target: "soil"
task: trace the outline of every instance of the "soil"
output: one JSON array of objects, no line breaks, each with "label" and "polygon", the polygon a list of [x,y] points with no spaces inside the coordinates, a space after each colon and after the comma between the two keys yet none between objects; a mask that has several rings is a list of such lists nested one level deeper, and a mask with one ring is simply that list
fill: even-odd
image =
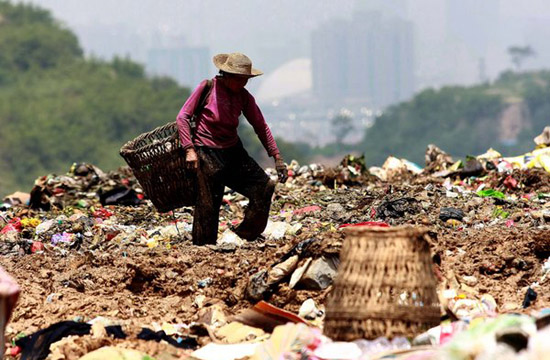
[{"label": "soil", "polygon": [[[409,174],[384,182],[367,176],[351,185],[338,184],[336,189],[299,178],[277,188],[272,208],[271,220],[303,224],[297,235],[286,235],[281,240],[269,239],[250,242],[229,252],[215,246],[192,246],[188,231],[152,249],[138,242],[113,243],[104,229],[85,239],[79,249],[60,249],[48,245],[43,253],[26,254],[16,240],[2,249],[1,265],[15,278],[22,288],[21,297],[7,330],[9,340],[20,333],[29,334],[59,321],[76,319],[86,321],[102,316],[124,326],[129,334],[156,323],[187,324],[200,321],[201,311],[217,303],[229,316],[254,305],[246,296],[246,287],[252,275],[275,264],[295,245],[307,239],[314,239],[303,258],[337,254],[345,235],[338,228],[341,224],[368,221],[385,221],[391,226],[409,224],[427,227],[430,231],[432,252],[440,274],[440,288],[461,286],[464,276],[475,276],[479,281],[467,289],[469,297],[478,298],[487,293],[494,297],[501,311],[529,311],[550,306],[549,280],[543,278],[543,264],[550,255],[550,229],[544,212],[550,210],[550,200],[536,195],[550,191],[550,177],[546,172],[513,173],[520,182],[519,188],[507,189],[501,175],[493,172],[484,180],[456,183],[461,189],[452,189],[458,196],[450,197],[442,179],[425,175],[413,176]],[[165,358],[181,357],[191,351],[178,349],[164,343],[149,342],[132,338],[121,340],[89,335],[65,340],[58,350],[68,358],[75,358],[102,346],[114,344],[145,351],[150,355]],[[121,206],[108,207],[119,224],[136,226],[135,232],[173,224],[172,215],[156,213],[149,203],[136,208]],[[283,281],[264,298],[273,305],[297,313],[302,303],[310,297],[322,307],[330,288],[320,291],[289,288],[288,281]],[[226,223],[242,217],[241,197],[230,193],[221,214],[222,232]],[[477,197],[474,190],[483,181],[512,197],[504,200]],[[466,216],[462,221],[444,222],[438,218],[441,207],[460,208]],[[12,214],[54,219],[68,210],[36,211],[20,209]],[[522,310],[521,305],[527,288],[537,282],[538,299],[530,309]],[[290,211],[313,205],[319,206],[321,210],[287,216]],[[173,216],[182,222],[190,222],[191,212],[186,208]],[[393,214],[385,204],[400,199],[399,213]],[[327,211],[329,204],[342,204],[343,211]],[[199,337],[199,345],[208,342],[208,337]],[[45,234],[39,240],[47,241]]]}]

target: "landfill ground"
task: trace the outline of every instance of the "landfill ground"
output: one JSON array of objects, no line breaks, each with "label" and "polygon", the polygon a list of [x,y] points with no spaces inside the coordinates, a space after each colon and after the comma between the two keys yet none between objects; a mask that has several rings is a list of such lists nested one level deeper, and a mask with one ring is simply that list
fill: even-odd
[{"label": "landfill ground", "polygon": [[[426,227],[429,232],[435,272],[439,282],[439,290],[450,289],[468,299],[479,299],[488,293],[495,299],[499,313],[512,312],[528,313],[550,306],[549,282],[542,267],[550,255],[550,175],[541,169],[517,170],[507,173],[489,171],[478,176],[463,178],[456,176],[439,177],[426,172],[413,174],[403,169],[388,172],[385,181],[369,174],[356,176],[345,165],[332,169],[295,166],[290,181],[277,185],[270,218],[274,224],[287,223],[283,234],[266,234],[265,239],[229,245],[192,246],[190,234],[193,208],[182,208],[172,214],[158,214],[148,200],[137,206],[104,206],[110,214],[98,214],[99,202],[93,194],[99,186],[114,187],[122,183],[139,191],[139,186],[127,170],[100,175],[101,181],[93,187],[89,184],[90,176],[66,175],[74,180],[69,187],[62,178],[50,177],[48,185],[52,191],[47,201],[64,205],[47,211],[15,206],[2,212],[4,223],[13,219],[36,218],[42,223],[49,219],[55,219],[52,227],[37,235],[32,225],[20,231],[2,234],[0,244],[1,264],[21,285],[21,296],[7,329],[8,341],[22,333],[28,335],[59,321],[76,319],[86,321],[99,317],[124,326],[129,335],[143,327],[208,322],[209,309],[221,309],[228,318],[255,304],[246,296],[249,279],[260,270],[269,269],[296,245],[308,239],[314,239],[299,256],[299,265],[311,258],[337,257],[344,235],[341,225],[373,221],[384,222],[391,226],[407,224]],[[70,338],[57,350],[67,358],[76,358],[102,346],[116,344],[141,350],[152,356],[165,359],[181,357],[194,349],[177,349],[169,344],[134,339],[118,340],[96,334]],[[289,287],[289,274],[262,297],[271,304],[297,314],[305,300],[312,298],[321,309],[331,289],[314,290],[304,286]],[[230,223],[241,220],[246,199],[227,191],[220,219],[220,238]],[[448,207],[463,210],[463,219],[440,220],[441,209]],[[82,235],[76,240],[51,244],[52,235],[65,232]],[[482,184],[505,194],[505,198],[479,196],[476,192]],[[529,286],[539,294],[530,308],[522,309],[522,303]],[[212,341],[208,334],[193,334],[200,346]],[[42,242],[45,248],[30,249],[35,242]]]}]

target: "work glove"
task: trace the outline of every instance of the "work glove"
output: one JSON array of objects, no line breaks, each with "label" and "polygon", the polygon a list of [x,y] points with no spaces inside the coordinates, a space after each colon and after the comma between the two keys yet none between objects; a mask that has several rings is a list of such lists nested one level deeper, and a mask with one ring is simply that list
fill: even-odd
[{"label": "work glove", "polygon": [[285,164],[283,159],[280,155],[276,155],[275,158],[275,167],[277,172],[278,178],[280,183],[284,183],[287,181],[288,177],[288,172],[286,164]]},{"label": "work glove", "polygon": [[198,156],[194,148],[188,148],[186,151],[186,155],[185,164],[186,168],[190,170],[196,170],[198,167]]}]

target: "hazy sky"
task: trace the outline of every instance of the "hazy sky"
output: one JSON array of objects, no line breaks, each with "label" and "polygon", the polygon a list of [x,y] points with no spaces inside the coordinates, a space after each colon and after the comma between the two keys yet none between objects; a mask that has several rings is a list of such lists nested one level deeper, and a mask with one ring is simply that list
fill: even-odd
[{"label": "hazy sky", "polygon": [[270,70],[282,61],[309,56],[310,31],[328,19],[339,17],[350,17],[355,7],[377,8],[407,16],[415,25],[417,84],[419,88],[446,83],[472,83],[479,79],[481,57],[485,65],[485,73],[491,78],[510,65],[506,50],[508,46],[518,44],[532,44],[539,56],[531,61],[532,66],[550,68],[550,1],[546,0],[314,0],[235,0],[231,1],[209,0],[35,0],[31,2],[52,10],[55,16],[77,33],[86,52],[105,57],[128,54],[139,61],[145,62],[148,48],[178,42],[183,38],[190,45],[207,45],[213,55],[218,52],[239,51],[249,53],[259,68]]}]

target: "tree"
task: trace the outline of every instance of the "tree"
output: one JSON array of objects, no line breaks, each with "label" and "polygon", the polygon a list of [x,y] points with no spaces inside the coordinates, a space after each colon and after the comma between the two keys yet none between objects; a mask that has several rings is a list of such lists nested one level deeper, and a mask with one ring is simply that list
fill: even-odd
[{"label": "tree", "polygon": [[165,78],[147,78],[142,66],[126,58],[116,58],[111,61],[84,58],[76,36],[53,20],[49,13],[32,6],[16,5],[0,0],[0,50],[0,140],[0,197],[17,189],[29,190],[35,178],[46,174],[66,172],[72,162],[91,162],[106,170],[125,164],[117,152],[124,143],[142,133],[175,120],[178,111],[189,94],[189,90],[181,87],[173,80]]},{"label": "tree", "polygon": [[508,48],[508,52],[511,58],[512,63],[515,65],[517,71],[519,71],[523,62],[528,58],[536,55],[535,51],[528,44],[527,46],[512,46]]},{"label": "tree", "polygon": [[74,34],[57,23],[52,19],[49,12],[37,8],[31,5],[21,4],[16,5],[0,0],[0,86],[9,83],[24,72],[54,68],[82,58],[82,51]]},{"label": "tree", "polygon": [[345,112],[341,112],[341,113],[337,115],[331,120],[331,124],[334,132],[335,137],[335,141],[338,149],[340,149],[346,136],[353,130],[353,126],[352,119],[351,115]]},{"label": "tree", "polygon": [[356,150],[366,153],[367,163],[380,164],[390,155],[406,158],[421,164],[427,144],[434,143],[452,155],[464,156],[470,153],[481,153],[491,146],[498,147],[499,143],[496,134],[499,126],[498,120],[503,108],[501,96],[490,92],[485,84],[470,88],[460,87],[445,87],[439,90],[427,89],[416,95],[411,101],[392,106],[385,110],[382,116],[378,117],[374,125],[366,131],[361,147]]}]

